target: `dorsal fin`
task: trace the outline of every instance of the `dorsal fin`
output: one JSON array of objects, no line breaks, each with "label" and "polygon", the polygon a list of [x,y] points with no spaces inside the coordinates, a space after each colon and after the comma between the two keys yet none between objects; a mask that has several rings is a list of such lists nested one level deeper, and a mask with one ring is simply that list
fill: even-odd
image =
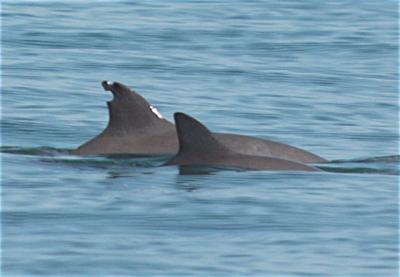
[{"label": "dorsal fin", "polygon": [[190,157],[199,158],[210,155],[211,152],[213,155],[217,153],[225,153],[227,154],[231,152],[228,148],[219,142],[210,131],[205,126],[195,119],[183,113],[178,112],[174,114],[174,116],[177,132],[179,144],[179,151],[176,157]]},{"label": "dorsal fin", "polygon": [[134,90],[123,84],[118,82],[103,81],[102,84],[103,88],[107,91],[111,91],[113,95],[112,101],[107,102],[109,111],[109,121],[107,129],[112,135],[121,135],[129,133],[139,134],[142,133],[146,133],[149,129],[153,130],[157,127],[161,127],[173,129],[174,126],[169,122],[165,120],[155,107],[149,104],[148,101]]}]

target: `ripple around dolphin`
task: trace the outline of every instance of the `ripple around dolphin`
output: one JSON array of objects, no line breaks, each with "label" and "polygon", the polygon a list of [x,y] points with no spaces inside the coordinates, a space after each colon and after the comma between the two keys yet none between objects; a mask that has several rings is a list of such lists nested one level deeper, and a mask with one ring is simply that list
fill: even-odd
[{"label": "ripple around dolphin", "polygon": [[75,156],[69,154],[70,149],[61,149],[49,147],[29,147],[25,148],[12,146],[2,146],[0,149],[0,153],[32,156],[38,156],[42,162],[51,163],[59,163],[71,165],[82,166],[82,165],[107,168],[112,166],[129,167],[155,167],[164,163],[169,157],[167,156],[149,156],[121,154],[117,155],[104,155],[82,156]]},{"label": "ripple around dolphin", "polygon": [[364,158],[359,159],[341,160],[335,160],[323,165],[317,167],[328,172],[347,173],[373,174],[397,175],[400,175],[400,171],[399,167],[400,163],[400,155],[391,155],[387,156],[383,156]]},{"label": "ripple around dolphin", "polygon": [[15,154],[25,155],[36,156],[55,156],[64,155],[68,154],[69,149],[61,149],[50,147],[27,147],[7,146],[1,146],[0,148],[0,152],[2,153]]},{"label": "ripple around dolphin", "polygon": [[[6,146],[0,146],[0,153],[17,155],[38,156],[42,162],[51,163],[59,163],[68,165],[85,166],[101,168],[116,167],[140,167],[145,168],[161,166],[171,157],[167,155],[159,156],[133,155],[129,154],[107,155],[79,156],[69,155],[70,149],[65,149],[49,147],[28,147]],[[372,174],[395,175],[400,175],[400,155],[387,155],[389,156],[370,157],[346,160],[335,160],[328,163],[320,164],[315,165],[324,171],[334,173]],[[211,174],[222,168],[215,168],[196,166],[198,167],[184,167],[180,168],[180,174],[186,175]]]},{"label": "ripple around dolphin", "polygon": [[338,163],[348,162],[367,163],[400,163],[400,155],[391,155],[387,156],[382,156],[359,159],[343,160],[337,160],[331,162]]}]

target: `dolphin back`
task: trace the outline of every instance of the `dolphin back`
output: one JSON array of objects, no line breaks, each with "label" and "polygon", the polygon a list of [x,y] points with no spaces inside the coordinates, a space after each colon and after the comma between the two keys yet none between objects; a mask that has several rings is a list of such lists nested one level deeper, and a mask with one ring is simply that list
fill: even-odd
[{"label": "dolphin back", "polygon": [[175,113],[174,116],[177,132],[179,144],[179,149],[178,154],[166,163],[166,165],[197,165],[240,168],[258,170],[283,170],[306,171],[318,171],[318,169],[298,162],[272,157],[265,157],[242,154],[234,151],[215,138],[215,135],[197,120],[183,113]]}]

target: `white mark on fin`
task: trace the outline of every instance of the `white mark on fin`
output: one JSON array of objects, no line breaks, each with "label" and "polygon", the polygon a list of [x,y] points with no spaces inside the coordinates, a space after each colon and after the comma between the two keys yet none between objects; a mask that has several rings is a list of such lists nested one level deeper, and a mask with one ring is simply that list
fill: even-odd
[{"label": "white mark on fin", "polygon": [[161,113],[154,107],[151,105],[149,106],[151,110],[158,118],[163,119],[163,117]]},{"label": "white mark on fin", "polygon": [[113,85],[113,82],[107,81],[107,85]]}]

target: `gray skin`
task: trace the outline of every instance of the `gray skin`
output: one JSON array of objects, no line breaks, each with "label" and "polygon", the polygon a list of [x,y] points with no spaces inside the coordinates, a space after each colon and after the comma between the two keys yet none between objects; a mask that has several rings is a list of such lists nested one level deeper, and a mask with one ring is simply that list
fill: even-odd
[{"label": "gray skin", "polygon": [[174,115],[179,144],[179,153],[164,165],[197,166],[210,166],[236,168],[255,170],[288,171],[319,171],[318,169],[298,162],[286,160],[279,158],[255,156],[239,153],[232,150],[216,139],[214,135],[203,125],[193,118],[183,113],[175,113]]},{"label": "gray skin", "polygon": [[[113,100],[108,102],[109,118],[108,126],[99,135],[85,143],[70,153],[77,155],[112,154],[162,155],[167,154],[176,154],[178,150],[178,140],[174,124],[162,118],[161,114],[146,101],[143,97],[133,90],[126,86],[120,83],[103,81],[102,86],[107,91],[111,91],[113,95]],[[325,159],[309,152],[289,145],[269,140],[240,135],[221,133],[214,133],[215,138],[227,147],[239,153],[251,155],[275,157],[307,163],[315,163],[328,162]]]}]

